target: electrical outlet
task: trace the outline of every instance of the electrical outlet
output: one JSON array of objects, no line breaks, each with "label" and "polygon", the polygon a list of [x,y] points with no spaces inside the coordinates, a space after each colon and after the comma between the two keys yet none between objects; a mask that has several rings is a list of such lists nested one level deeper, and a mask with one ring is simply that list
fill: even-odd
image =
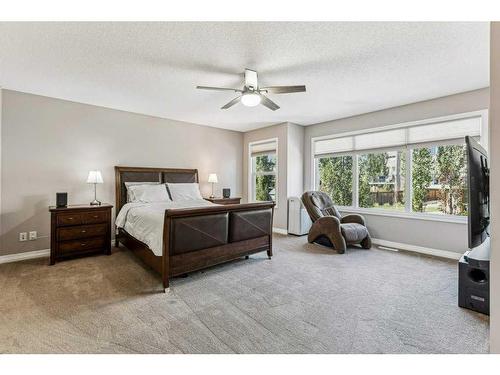
[{"label": "electrical outlet", "polygon": [[30,241],[38,239],[37,238],[37,231],[30,231],[29,234],[29,239]]},{"label": "electrical outlet", "polygon": [[19,241],[27,241],[28,237],[28,236],[27,232],[20,232],[19,235]]}]

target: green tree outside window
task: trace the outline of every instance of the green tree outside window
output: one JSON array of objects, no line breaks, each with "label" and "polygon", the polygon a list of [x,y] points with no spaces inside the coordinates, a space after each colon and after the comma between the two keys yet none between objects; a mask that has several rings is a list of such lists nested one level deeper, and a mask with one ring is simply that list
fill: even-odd
[{"label": "green tree outside window", "polygon": [[412,210],[418,212],[425,212],[425,207],[424,203],[426,202],[429,190],[429,186],[433,179],[433,158],[429,148],[421,148],[412,150],[412,186],[413,190],[412,201]]},{"label": "green tree outside window", "polygon": [[254,156],[255,174],[255,199],[258,201],[276,201],[276,174],[275,176],[277,162],[275,154],[264,155]]},{"label": "green tree outside window", "polygon": [[340,156],[338,157],[333,157],[321,158],[318,160],[320,183],[319,190],[325,192],[330,195],[335,204],[343,206],[351,206],[353,202],[352,201],[353,161],[352,156]]}]

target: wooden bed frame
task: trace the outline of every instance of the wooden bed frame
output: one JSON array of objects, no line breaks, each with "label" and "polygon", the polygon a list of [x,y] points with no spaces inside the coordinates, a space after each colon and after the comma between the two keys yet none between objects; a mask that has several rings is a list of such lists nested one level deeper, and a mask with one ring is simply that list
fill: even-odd
[{"label": "wooden bed frame", "polygon": [[[169,287],[169,278],[260,252],[265,251],[270,259],[272,255],[272,223],[275,203],[271,202],[212,206],[184,209],[169,209],[165,210],[162,256],[156,256],[149,247],[129,234],[122,228],[118,229],[115,242],[117,246],[121,243],[133,252],[145,263],[162,275],[164,291]],[[126,191],[125,182],[144,182],[175,183],[198,182],[198,171],[194,169],[127,167],[115,166],[116,190],[116,215],[126,202]]]}]

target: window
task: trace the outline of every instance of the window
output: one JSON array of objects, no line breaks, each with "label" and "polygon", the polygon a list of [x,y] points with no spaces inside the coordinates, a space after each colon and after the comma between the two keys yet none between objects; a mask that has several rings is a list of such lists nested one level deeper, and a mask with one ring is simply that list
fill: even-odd
[{"label": "window", "polygon": [[419,148],[412,149],[412,189],[413,193],[412,202],[412,209],[416,212],[426,212],[438,214],[467,215],[466,199],[467,195],[467,189],[466,150],[464,144],[458,144],[454,145],[447,145]]},{"label": "window", "polygon": [[405,211],[404,194],[404,173],[405,169],[404,164],[404,154],[400,151],[391,151],[389,152],[383,152],[362,154],[358,156],[358,166],[359,170],[358,177],[358,187],[359,207],[368,208],[397,209],[395,210]]},{"label": "window", "polygon": [[319,190],[327,193],[332,197],[333,201],[342,206],[352,206],[352,183],[353,175],[352,171],[353,161],[353,156],[338,156],[336,157],[327,157],[318,159],[319,177]]},{"label": "window", "polygon": [[463,216],[467,215],[467,171],[464,136],[468,135],[480,138],[483,117],[477,113],[472,115],[442,121],[432,120],[413,125],[392,126],[365,133],[354,133],[348,136],[313,138],[313,155],[315,159],[314,181],[317,190],[326,191],[331,197],[335,204],[346,207],[413,213],[421,215],[448,215]]},{"label": "window", "polygon": [[251,182],[250,180],[251,196],[253,201],[272,201],[276,202],[277,198],[277,170],[278,166],[277,161],[277,140],[272,140],[270,141],[251,143],[249,146],[251,161]]}]

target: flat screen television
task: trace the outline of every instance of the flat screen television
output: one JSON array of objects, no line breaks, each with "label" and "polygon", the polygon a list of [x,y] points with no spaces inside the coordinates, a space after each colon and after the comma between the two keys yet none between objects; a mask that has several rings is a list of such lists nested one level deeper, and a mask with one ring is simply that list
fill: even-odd
[{"label": "flat screen television", "polygon": [[467,136],[466,141],[468,173],[467,175],[468,185],[468,236],[469,248],[472,249],[482,244],[488,236],[490,218],[489,195],[489,171],[486,151],[474,138]]}]

